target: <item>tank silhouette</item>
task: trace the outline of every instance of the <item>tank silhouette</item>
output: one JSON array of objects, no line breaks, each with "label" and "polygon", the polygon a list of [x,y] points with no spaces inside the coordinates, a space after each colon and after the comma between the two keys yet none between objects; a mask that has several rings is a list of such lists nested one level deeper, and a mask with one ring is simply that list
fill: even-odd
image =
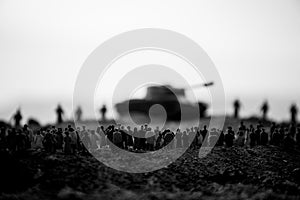
[{"label": "tank silhouette", "polygon": [[[186,88],[175,88],[169,85],[163,85],[161,86],[151,86],[147,88],[146,96],[141,99],[132,99],[121,102],[115,105],[117,111],[121,117],[127,117],[129,114],[133,121],[138,121],[137,117],[142,115],[149,119],[149,111],[152,106],[158,104],[164,107],[167,117],[167,121],[172,121],[189,120],[196,119],[200,117],[206,117],[206,113],[208,106],[205,102],[198,102],[194,103],[187,100],[185,94]],[[213,85],[213,81],[208,83],[206,83],[193,86],[193,88],[198,87],[207,87]],[[154,108],[154,112],[150,112],[156,117],[160,117],[161,111],[155,112]],[[184,119],[180,118],[184,115]],[[199,109],[199,112],[196,110]]]}]

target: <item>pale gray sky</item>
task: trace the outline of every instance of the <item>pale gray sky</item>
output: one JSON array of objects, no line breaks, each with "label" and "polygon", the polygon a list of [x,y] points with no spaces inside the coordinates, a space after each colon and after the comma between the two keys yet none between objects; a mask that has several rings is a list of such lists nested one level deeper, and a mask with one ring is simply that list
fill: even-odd
[{"label": "pale gray sky", "polygon": [[232,112],[231,106],[233,99],[239,97],[243,103],[242,116],[258,113],[258,108],[264,99],[268,99],[271,107],[270,116],[276,119],[288,119],[288,108],[293,101],[300,106],[300,55],[300,0],[236,0],[220,1],[210,0],[205,1],[193,0],[184,1],[176,0],[155,0],[147,1],[141,0],[77,1],[73,0],[63,1],[49,1],[35,0],[21,1],[0,0],[0,118],[8,119],[19,104],[25,116],[33,116],[38,117],[44,122],[54,120],[55,116],[53,110],[57,102],[61,102],[71,116],[72,94],[77,74],[82,64],[91,52],[104,41],[115,35],[134,29],[143,28],[160,28],[169,29],[184,34],[198,43],[207,53],[215,64],[221,76],[225,88],[227,111]]}]

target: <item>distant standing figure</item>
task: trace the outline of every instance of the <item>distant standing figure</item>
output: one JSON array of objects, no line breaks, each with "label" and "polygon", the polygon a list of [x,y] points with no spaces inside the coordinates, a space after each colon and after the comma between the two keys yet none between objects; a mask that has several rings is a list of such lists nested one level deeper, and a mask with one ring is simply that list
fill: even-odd
[{"label": "distant standing figure", "polygon": [[187,129],[188,134],[189,138],[189,145],[193,147],[194,147],[194,143],[193,143],[195,139],[196,133],[194,131],[193,126],[191,129]]},{"label": "distant standing figure", "polygon": [[38,131],[36,135],[34,140],[34,144],[35,148],[40,149],[44,148],[43,147],[43,142],[42,144],[43,139],[43,136],[42,136],[40,131]]},{"label": "distant standing figure", "polygon": [[237,100],[239,99],[235,100],[233,104],[234,108],[234,118],[239,118],[239,113],[241,105],[239,100]]},{"label": "distant standing figure", "polygon": [[269,138],[268,133],[265,132],[265,129],[262,129],[262,131],[260,135],[260,141],[261,145],[267,145],[268,143],[268,136]]},{"label": "distant standing figure", "polygon": [[261,109],[262,115],[262,119],[265,120],[267,119],[267,115],[269,108],[269,106],[267,101],[266,101],[262,104]]},{"label": "distant standing figure", "polygon": [[223,129],[220,133],[217,143],[217,146],[223,146],[224,142],[224,136],[225,138],[224,133]]},{"label": "distant standing figure", "polygon": [[225,134],[224,138],[226,146],[228,147],[232,147],[233,146],[234,134],[234,130],[233,132],[232,127],[228,127],[227,134]]},{"label": "distant standing figure", "polygon": [[175,137],[176,137],[176,148],[181,148],[182,146],[182,134],[180,130],[181,129],[177,129]]},{"label": "distant standing figure", "polygon": [[80,106],[79,105],[75,113],[76,117],[77,122],[78,121],[81,121],[82,117],[81,119],[82,115],[82,110]]},{"label": "distant standing figure", "polygon": [[183,131],[182,141],[184,149],[185,147],[186,149],[189,145],[189,137],[187,133],[187,131]]},{"label": "distant standing figure", "polygon": [[46,152],[53,152],[53,148],[54,142],[52,133],[49,131],[45,134],[45,135],[42,142]]},{"label": "distant standing figure", "polygon": [[173,143],[174,145],[173,141],[175,140],[173,140],[175,136],[170,130],[168,130],[165,135],[164,140],[164,144],[163,144],[166,148],[166,149],[170,150],[173,149]]},{"label": "distant standing figure", "polygon": [[260,145],[261,143],[261,134],[262,130],[260,125],[257,125],[257,127],[255,131],[254,130],[254,134],[256,145]]},{"label": "distant standing figure", "polygon": [[101,117],[102,121],[106,121],[106,115],[107,109],[105,105],[104,104],[100,110],[101,115],[102,119]]},{"label": "distant standing figure", "polygon": [[247,126],[245,126],[243,121],[241,121],[240,124],[239,131],[245,132],[247,128],[245,127]]},{"label": "distant standing figure", "polygon": [[70,154],[71,152],[71,139],[69,135],[69,134],[68,130],[67,132],[65,132],[66,137],[65,135],[64,140],[64,153],[66,154]]},{"label": "distant standing figure", "polygon": [[154,149],[155,138],[155,134],[149,126],[145,135],[146,139],[146,149],[150,151],[153,151]]},{"label": "distant standing figure", "polygon": [[117,153],[119,150],[119,149],[123,148],[122,134],[120,134],[122,133],[118,130],[114,132],[113,137],[113,144],[115,144],[111,146],[111,149],[113,153]]},{"label": "distant standing figure", "polygon": [[298,109],[296,105],[297,104],[292,104],[290,108],[291,117],[291,121],[292,123],[296,123],[297,119],[297,115]]},{"label": "distant standing figure", "polygon": [[22,115],[20,109],[18,109],[14,115],[13,117],[15,122],[15,126],[18,127],[22,126],[21,125]]},{"label": "distant standing figure", "polygon": [[71,139],[70,143],[71,149],[71,153],[74,154],[76,152],[77,148],[77,136],[75,130],[71,127],[68,128],[69,136]]},{"label": "distant standing figure", "polygon": [[56,109],[57,119],[57,123],[59,124],[63,122],[63,116],[64,112],[60,104],[59,104]]},{"label": "distant standing figure", "polygon": [[204,140],[208,132],[207,127],[208,126],[204,125],[203,130],[200,130],[201,136],[202,134],[202,136]]},{"label": "distant standing figure", "polygon": [[106,137],[103,131],[101,131],[101,127],[98,127],[96,133],[97,131],[97,133],[100,137],[100,148],[104,147],[105,145],[106,147]]},{"label": "distant standing figure", "polygon": [[91,130],[90,141],[92,142],[90,144],[92,145],[90,147],[92,151],[93,151],[97,150],[98,146],[97,144],[98,138],[96,134],[95,135],[95,130]]},{"label": "distant standing figure", "polygon": [[131,148],[132,146],[132,149],[134,145],[133,142],[133,131],[132,131],[130,126],[127,126],[127,128],[126,133],[127,133],[126,137],[127,143],[127,147]]},{"label": "distant standing figure", "polygon": [[144,126],[141,126],[141,127],[138,134],[139,134],[139,138],[140,136],[139,141],[140,149],[141,149],[145,150],[146,142],[145,134],[146,134],[147,127],[146,124],[144,128]]},{"label": "distant standing figure", "polygon": [[91,146],[91,140],[89,136],[88,132],[84,132],[84,137],[83,135],[82,141],[84,145],[85,149],[89,149]]},{"label": "distant standing figure", "polygon": [[219,134],[217,130],[214,128],[212,128],[210,134],[209,132],[208,141],[208,146],[211,147],[212,147],[217,143]]},{"label": "distant standing figure", "polygon": [[63,130],[60,128],[58,128],[58,131],[57,131],[55,136],[56,140],[56,148],[59,150],[63,150]]},{"label": "distant standing figure", "polygon": [[140,148],[140,143],[139,132],[137,128],[135,126],[133,131],[134,143],[134,149],[137,150]]},{"label": "distant standing figure", "polygon": [[204,125],[203,130],[200,130],[200,134],[202,135],[202,145],[206,146],[207,139],[206,136],[208,133],[207,127],[208,126]]},{"label": "distant standing figure", "polygon": [[256,144],[256,135],[254,130],[250,130],[249,137],[249,143],[250,147],[254,147]]},{"label": "distant standing figure", "polygon": [[236,137],[236,142],[237,146],[242,146],[240,147],[244,146],[245,142],[245,135],[244,131],[240,131],[242,130],[238,131],[237,138]]}]

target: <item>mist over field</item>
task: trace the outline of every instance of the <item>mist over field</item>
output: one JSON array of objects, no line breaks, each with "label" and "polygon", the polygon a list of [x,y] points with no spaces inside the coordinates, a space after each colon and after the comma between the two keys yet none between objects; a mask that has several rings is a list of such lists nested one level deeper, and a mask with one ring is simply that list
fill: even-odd
[{"label": "mist over field", "polygon": [[[68,1],[64,2],[56,1],[47,2],[35,1],[0,1],[0,66],[0,104],[0,118],[8,120],[17,108],[21,107],[24,118],[34,117],[45,123],[55,121],[54,109],[59,101],[65,109],[67,118],[71,118],[72,104],[72,96],[76,79],[82,65],[90,53],[104,41],[120,33],[139,28],[154,27],[173,30],[187,36],[199,44],[213,61],[222,79],[223,84],[226,96],[226,110],[228,114],[232,114],[232,103],[234,99],[239,98],[243,105],[241,111],[241,116],[250,116],[259,113],[259,107],[264,100],[268,100],[270,105],[270,118],[278,120],[287,120],[289,116],[288,112],[289,106],[293,103],[299,104],[300,95],[299,72],[300,58],[297,54],[300,50],[300,22],[299,1],[294,0],[284,1],[277,0],[255,1],[192,1],[185,3],[178,1],[152,1],[151,4],[133,0],[129,3],[123,1],[95,2],[84,3],[79,1]],[[104,95],[95,103],[99,107],[110,100],[110,95]],[[128,62],[124,64],[136,66],[144,61],[147,57],[141,57],[134,62]],[[200,99],[209,103],[210,99],[201,91],[196,91]],[[169,63],[169,67],[182,67],[181,62]],[[84,113],[85,117],[89,118],[93,117],[93,113]],[[158,56],[154,63],[159,63],[164,60]],[[108,87],[104,94],[108,94],[112,88]],[[82,105],[83,109],[87,106],[83,100]],[[107,113],[112,116],[112,107]],[[111,78],[116,74],[110,74]]]}]

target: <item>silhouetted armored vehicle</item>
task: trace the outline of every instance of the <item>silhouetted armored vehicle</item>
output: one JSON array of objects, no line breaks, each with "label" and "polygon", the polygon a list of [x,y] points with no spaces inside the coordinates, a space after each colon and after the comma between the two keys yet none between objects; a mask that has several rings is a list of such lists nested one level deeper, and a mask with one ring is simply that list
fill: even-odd
[{"label": "silhouetted armored vehicle", "polygon": [[[147,88],[146,96],[142,99],[132,99],[119,103],[115,105],[117,111],[121,117],[127,117],[129,114],[134,121],[135,116],[144,116],[149,117],[149,111],[152,106],[158,104],[164,107],[167,117],[167,121],[172,121],[189,120],[196,119],[200,117],[206,117],[206,113],[208,106],[206,103],[202,102],[192,103],[187,100],[185,94],[186,89],[182,88],[175,88],[169,85],[164,85],[160,86],[151,86]],[[154,109],[154,112],[151,111],[151,115],[157,116],[158,117],[162,114],[161,111]],[[213,82],[202,84],[197,86],[207,87],[213,85]],[[199,109],[199,112],[196,110]]]}]

